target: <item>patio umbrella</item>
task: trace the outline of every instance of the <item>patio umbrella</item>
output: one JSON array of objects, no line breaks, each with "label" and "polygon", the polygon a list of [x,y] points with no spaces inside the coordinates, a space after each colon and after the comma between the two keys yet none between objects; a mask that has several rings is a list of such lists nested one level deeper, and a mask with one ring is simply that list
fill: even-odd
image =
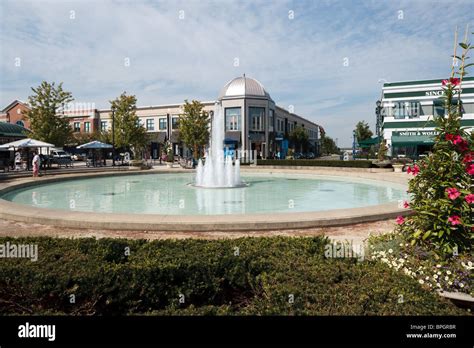
[{"label": "patio umbrella", "polygon": [[1,145],[0,144],[0,148],[50,148],[55,146],[55,145],[37,140],[29,138],[25,138],[27,139],[23,139],[8,143]]},{"label": "patio umbrella", "polygon": [[[48,148],[48,154],[49,152],[49,148],[51,148],[55,146],[55,145],[34,139],[28,138],[24,139],[22,139],[1,145],[0,144],[0,149],[13,149],[15,152],[17,148],[18,149],[41,148]],[[27,161],[27,167],[29,170],[30,166],[30,162],[28,161]]]},{"label": "patio umbrella", "polygon": [[88,143],[80,145],[75,148],[80,149],[109,149],[113,148],[113,146],[109,144],[104,143],[99,141],[93,141]]},{"label": "patio umbrella", "polygon": [[[108,144],[98,141],[93,141],[88,143],[80,145],[75,148],[80,149],[95,150],[99,150],[112,149],[113,147],[112,145]],[[94,167],[96,162],[95,158],[95,155],[93,155],[93,159]],[[106,161],[104,156],[104,165],[106,165]]]}]

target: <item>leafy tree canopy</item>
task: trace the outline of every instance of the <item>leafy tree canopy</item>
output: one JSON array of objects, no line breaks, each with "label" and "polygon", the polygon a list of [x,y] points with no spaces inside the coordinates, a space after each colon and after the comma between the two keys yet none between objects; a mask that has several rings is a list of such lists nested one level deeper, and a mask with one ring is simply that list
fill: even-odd
[{"label": "leafy tree canopy", "polygon": [[[114,112],[114,123],[115,146],[118,148],[132,148],[139,151],[145,146],[147,141],[146,130],[140,123],[140,121],[136,113],[136,108],[137,98],[133,95],[128,95],[124,91],[120,96],[110,102],[111,108]],[[111,139],[111,135],[106,137]]]},{"label": "leafy tree canopy", "polygon": [[321,144],[321,154],[324,155],[335,154],[339,154],[340,151],[335,142],[331,137],[324,135],[320,138]]},{"label": "leafy tree canopy", "polygon": [[373,136],[373,132],[370,129],[370,127],[367,122],[363,121],[359,121],[356,125],[356,137],[358,142],[368,139],[369,139]]},{"label": "leafy tree canopy", "polygon": [[304,127],[298,126],[293,129],[289,135],[289,137],[290,141],[294,144],[295,148],[299,148],[300,151],[303,151],[303,148],[307,147],[307,146],[309,142],[309,138],[308,133]]},{"label": "leafy tree canopy", "polygon": [[33,95],[28,97],[28,102],[30,109],[24,113],[25,118],[29,120],[33,138],[53,144],[57,146],[63,146],[71,140],[72,136],[72,130],[68,118],[63,115],[66,105],[74,100],[71,93],[63,90],[62,83],[57,85],[43,81],[37,88],[32,87]]},{"label": "leafy tree canopy", "polygon": [[208,112],[203,109],[204,105],[198,101],[194,100],[190,103],[186,99],[183,108],[183,113],[180,118],[179,125],[179,135],[182,142],[187,146],[193,150],[193,157],[197,159],[202,155],[202,149],[209,143],[209,124],[210,120]]}]

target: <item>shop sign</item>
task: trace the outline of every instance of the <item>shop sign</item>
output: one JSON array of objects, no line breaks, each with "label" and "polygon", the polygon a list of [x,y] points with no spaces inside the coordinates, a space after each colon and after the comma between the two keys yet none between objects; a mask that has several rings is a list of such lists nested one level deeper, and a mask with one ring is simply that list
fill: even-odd
[{"label": "shop sign", "polygon": [[438,133],[434,130],[426,131],[418,131],[414,130],[416,131],[397,131],[392,133],[392,135],[399,136],[436,136],[437,134]]}]

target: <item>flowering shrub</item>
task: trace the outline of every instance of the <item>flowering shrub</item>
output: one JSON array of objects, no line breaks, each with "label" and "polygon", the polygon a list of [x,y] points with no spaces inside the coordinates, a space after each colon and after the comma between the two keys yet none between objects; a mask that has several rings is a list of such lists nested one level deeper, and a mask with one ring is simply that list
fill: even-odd
[{"label": "flowering shrub", "polygon": [[[457,73],[453,69],[451,78],[442,81],[443,97],[446,113],[442,116],[435,116],[437,134],[433,151],[430,155],[413,166],[408,168],[407,173],[414,176],[409,183],[409,192],[412,198],[409,207],[415,213],[405,219],[397,217],[398,227],[413,244],[426,244],[445,256],[465,250],[471,249],[474,237],[473,229],[472,212],[474,197],[472,186],[474,148],[472,138],[461,126],[460,120],[462,116],[461,93],[462,79],[467,73],[464,69],[473,64],[465,65],[466,56],[472,45],[465,43],[460,43],[463,50],[462,57],[456,57],[462,61]],[[453,77],[456,73],[460,77]]]},{"label": "flowering shrub", "polygon": [[442,260],[438,259],[434,252],[420,246],[406,243],[402,237],[397,232],[383,236],[373,237],[369,240],[369,259],[379,261],[387,265],[388,267],[400,272],[416,280],[427,290],[464,292],[474,296],[474,289],[472,278],[474,267],[474,261],[473,256],[467,253],[459,254],[458,257]]}]

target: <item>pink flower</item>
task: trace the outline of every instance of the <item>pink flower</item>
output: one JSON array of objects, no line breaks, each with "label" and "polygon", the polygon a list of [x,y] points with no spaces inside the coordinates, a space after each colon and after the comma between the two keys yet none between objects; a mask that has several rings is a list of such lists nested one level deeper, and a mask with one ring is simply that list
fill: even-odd
[{"label": "pink flower", "polygon": [[465,155],[463,159],[463,163],[469,163],[473,161],[473,157],[472,152],[470,153]]},{"label": "pink flower", "polygon": [[453,134],[449,134],[449,133],[445,135],[445,140],[449,141],[453,141],[454,137],[454,136]]},{"label": "pink flower", "polygon": [[462,142],[463,140],[463,138],[459,135],[455,135],[457,136],[454,136],[453,144],[457,145],[458,144]]},{"label": "pink flower", "polygon": [[474,175],[474,164],[469,164],[466,168],[467,173],[471,175]]},{"label": "pink flower", "polygon": [[406,174],[410,174],[417,175],[419,173],[420,169],[418,166],[418,165],[415,164],[413,167],[413,168],[409,166],[408,167],[406,172],[408,173]]},{"label": "pink flower", "polygon": [[468,150],[469,146],[468,147],[468,142],[466,140],[462,139],[462,140],[458,145],[458,150],[459,148],[460,152],[464,152]]},{"label": "pink flower", "polygon": [[412,171],[413,175],[415,175],[415,176],[419,173],[420,169],[419,169],[418,165],[415,164]]},{"label": "pink flower", "polygon": [[403,206],[405,208],[409,208],[410,206],[408,202],[406,201],[404,201]]},{"label": "pink flower", "polygon": [[453,200],[459,197],[462,194],[455,188],[447,188],[446,191],[448,195],[449,199]]},{"label": "pink flower", "polygon": [[474,203],[474,194],[469,194],[465,196],[465,199],[467,203],[472,204]]},{"label": "pink flower", "polygon": [[404,217],[402,216],[398,216],[396,219],[396,223],[399,225],[403,224],[405,221]]},{"label": "pink flower", "polygon": [[442,80],[442,85],[445,86],[449,84],[451,84],[455,86],[456,86],[460,84],[460,79],[458,78],[450,78],[449,80],[445,79],[446,80]]},{"label": "pink flower", "polygon": [[449,216],[448,220],[451,224],[452,226],[461,224],[461,221],[459,216],[455,215],[454,215],[450,217]]}]

